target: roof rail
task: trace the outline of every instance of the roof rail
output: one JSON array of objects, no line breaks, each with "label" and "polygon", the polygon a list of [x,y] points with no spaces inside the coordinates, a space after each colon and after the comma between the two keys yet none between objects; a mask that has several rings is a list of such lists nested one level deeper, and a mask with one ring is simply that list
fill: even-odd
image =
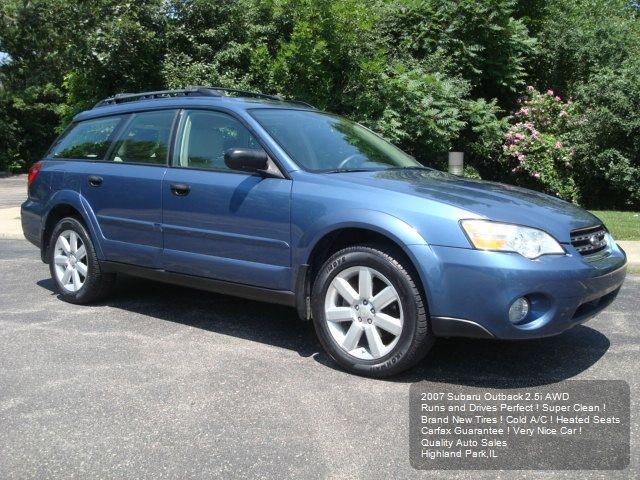
[{"label": "roof rail", "polygon": [[274,95],[266,94],[239,89],[220,87],[203,87],[220,92],[229,93],[234,93],[243,96],[261,98],[284,102],[303,105],[311,108],[315,108],[314,106],[302,100],[288,99],[279,95]]},{"label": "roof rail", "polygon": [[289,103],[302,105],[313,109],[316,109],[316,107],[312,105],[307,102],[300,100],[292,99],[288,99],[290,100],[282,100]]},{"label": "roof rail", "polygon": [[285,101],[283,97],[277,95],[273,95],[265,94],[238,89],[221,87],[208,87],[212,89],[220,92],[236,94],[244,96],[252,97],[261,98],[279,101]]},{"label": "roof rail", "polygon": [[316,108],[311,105],[303,101],[297,100],[289,100],[277,95],[270,95],[238,89],[221,87],[189,86],[183,89],[166,90],[136,93],[121,93],[99,101],[93,108],[135,101],[160,98],[168,98],[184,96],[201,96],[220,97],[226,94],[236,94],[242,96],[261,98],[303,105],[312,108]]},{"label": "roof rail", "polygon": [[166,90],[146,92],[136,93],[122,93],[105,99],[98,102],[94,107],[94,109],[98,107],[148,99],[173,97],[180,96],[211,96],[220,97],[222,94],[208,87],[194,86],[190,86],[184,89]]},{"label": "roof rail", "polygon": [[284,97],[279,95],[275,95],[265,94],[254,92],[238,89],[219,87],[208,87],[214,90],[221,92],[238,94],[242,96],[261,98],[290,103],[294,104],[298,104],[306,106],[310,108],[315,108],[314,106],[304,101],[300,100],[292,99],[288,99]]}]

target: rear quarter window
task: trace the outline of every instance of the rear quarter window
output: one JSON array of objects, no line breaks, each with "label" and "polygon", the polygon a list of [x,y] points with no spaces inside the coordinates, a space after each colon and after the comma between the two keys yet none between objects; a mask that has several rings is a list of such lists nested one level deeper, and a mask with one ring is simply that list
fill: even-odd
[{"label": "rear quarter window", "polygon": [[72,126],[57,142],[52,148],[50,156],[54,158],[82,159],[93,160],[103,160],[113,138],[113,134],[122,120],[122,116],[117,116],[83,121]]}]

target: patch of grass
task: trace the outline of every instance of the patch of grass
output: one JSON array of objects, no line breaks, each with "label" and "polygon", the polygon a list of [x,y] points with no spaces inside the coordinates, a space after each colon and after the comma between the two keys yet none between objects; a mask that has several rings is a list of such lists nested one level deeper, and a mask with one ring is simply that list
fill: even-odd
[{"label": "patch of grass", "polygon": [[590,211],[595,215],[602,220],[616,240],[640,240],[640,212],[606,211]]}]

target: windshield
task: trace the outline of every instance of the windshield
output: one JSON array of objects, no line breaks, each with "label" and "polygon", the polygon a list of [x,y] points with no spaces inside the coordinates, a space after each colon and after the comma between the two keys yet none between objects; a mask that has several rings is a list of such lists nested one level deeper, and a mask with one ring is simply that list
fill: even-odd
[{"label": "windshield", "polygon": [[391,168],[423,168],[415,159],[367,129],[342,117],[311,111],[283,109],[253,109],[251,114],[279,144],[295,162],[307,170],[318,172],[333,172],[363,170],[383,170]]}]

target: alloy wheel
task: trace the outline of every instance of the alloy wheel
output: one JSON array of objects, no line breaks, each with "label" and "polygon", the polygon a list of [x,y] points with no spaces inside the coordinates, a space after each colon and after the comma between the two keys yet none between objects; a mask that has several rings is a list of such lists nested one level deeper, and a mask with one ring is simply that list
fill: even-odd
[{"label": "alloy wheel", "polygon": [[75,292],[81,289],[86,280],[88,272],[88,267],[86,247],[78,233],[72,230],[66,230],[61,232],[56,241],[53,254],[53,259],[56,277],[58,281],[67,292]]},{"label": "alloy wheel", "polygon": [[349,267],[341,272],[332,280],[325,297],[325,319],[330,333],[337,344],[349,354],[359,359],[370,360],[381,358],[391,352],[397,343],[402,332],[404,321],[401,301],[397,290],[387,278],[375,269],[364,266]]}]

